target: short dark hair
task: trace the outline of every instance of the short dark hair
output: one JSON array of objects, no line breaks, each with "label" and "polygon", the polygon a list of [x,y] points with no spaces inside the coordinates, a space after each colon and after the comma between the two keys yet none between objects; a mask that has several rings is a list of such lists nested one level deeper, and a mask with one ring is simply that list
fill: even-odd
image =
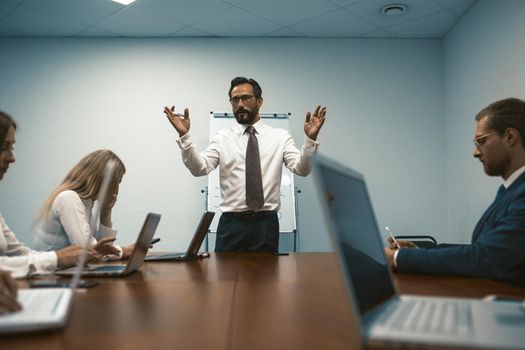
[{"label": "short dark hair", "polygon": [[7,113],[6,112],[0,111],[0,146],[3,147],[4,141],[10,127],[14,127],[16,129],[17,125],[13,118]]},{"label": "short dark hair", "polygon": [[262,95],[262,90],[259,84],[254,79],[243,77],[234,77],[236,78],[232,79],[230,89],[229,88],[228,95],[230,99],[231,97],[231,93],[234,87],[235,87],[242,84],[249,84],[252,86],[253,90],[254,96],[259,99]]},{"label": "short dark hair", "polygon": [[475,120],[479,122],[482,118],[487,117],[487,125],[489,129],[494,131],[501,135],[504,133],[507,128],[512,128],[517,130],[521,136],[521,142],[524,148],[525,146],[525,101],[515,98],[508,98],[493,102],[483,109],[476,115]]}]

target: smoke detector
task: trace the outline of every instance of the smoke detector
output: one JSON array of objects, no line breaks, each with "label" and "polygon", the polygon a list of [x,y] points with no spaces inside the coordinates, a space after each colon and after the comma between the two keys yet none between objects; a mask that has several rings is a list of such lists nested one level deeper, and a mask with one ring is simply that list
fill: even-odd
[{"label": "smoke detector", "polygon": [[381,13],[386,16],[393,17],[399,16],[404,14],[407,10],[408,9],[407,5],[401,4],[389,4],[381,8]]}]

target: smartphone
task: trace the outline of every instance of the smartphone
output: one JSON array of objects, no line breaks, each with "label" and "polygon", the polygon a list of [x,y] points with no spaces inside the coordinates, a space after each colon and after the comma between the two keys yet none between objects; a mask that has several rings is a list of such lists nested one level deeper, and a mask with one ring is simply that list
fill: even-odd
[{"label": "smartphone", "polygon": [[399,244],[394,236],[390,230],[388,226],[385,226],[385,230],[387,231],[389,235],[392,240],[392,241],[397,248],[397,249],[401,249],[400,245]]},{"label": "smartphone", "polygon": [[[69,288],[70,286],[70,280],[36,280],[30,282],[30,287],[33,288],[60,288],[58,287]],[[77,288],[89,288],[98,285],[98,281],[88,280],[80,280]]]},{"label": "smartphone", "polygon": [[482,299],[485,301],[490,301],[509,302],[516,302],[520,303],[525,302],[525,298],[516,296],[502,295],[488,295]]}]

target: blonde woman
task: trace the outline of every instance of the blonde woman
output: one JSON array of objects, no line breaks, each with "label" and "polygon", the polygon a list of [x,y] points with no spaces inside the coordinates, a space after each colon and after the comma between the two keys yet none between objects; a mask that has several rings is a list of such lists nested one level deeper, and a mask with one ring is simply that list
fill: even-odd
[{"label": "blonde woman", "polygon": [[[0,213],[0,268],[14,277],[25,277],[37,274],[41,274],[52,273],[55,269],[73,266],[76,264],[81,254],[82,248],[77,245],[54,251],[46,252],[40,252],[32,250],[17,240],[15,235],[6,224]],[[0,180],[2,180],[10,165],[15,162],[14,152],[14,148],[17,124],[10,115],[0,111]],[[106,239],[89,248],[88,255],[89,259],[97,258],[101,256],[97,251],[107,252],[113,246],[106,244],[112,239]],[[2,276],[6,276],[4,272]]]},{"label": "blonde woman", "polygon": [[[119,185],[125,173],[125,166],[118,156],[109,150],[102,149],[93,152],[83,157],[69,172],[63,181],[50,195],[44,203],[37,217],[37,226],[34,237],[33,248],[40,250],[53,250],[66,247],[72,244],[80,244],[89,238],[92,244],[96,244],[98,240],[110,237],[114,238],[117,232],[112,229],[111,213],[117,199]],[[98,203],[97,198],[107,164],[111,159],[116,163],[113,180],[110,184],[109,189],[105,203]],[[112,260],[130,257],[132,246],[122,248],[118,246],[113,246],[114,250],[105,257]],[[94,215],[97,211],[100,215]]]}]

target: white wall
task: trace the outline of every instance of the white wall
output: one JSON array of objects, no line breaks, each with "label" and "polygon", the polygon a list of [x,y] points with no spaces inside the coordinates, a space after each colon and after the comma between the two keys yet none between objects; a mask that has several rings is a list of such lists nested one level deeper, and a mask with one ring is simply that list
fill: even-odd
[{"label": "white wall", "polygon": [[475,4],[443,41],[445,86],[446,154],[449,230],[451,242],[470,242],[472,231],[478,219],[494,198],[501,179],[497,178],[490,178],[484,174],[481,163],[472,157],[475,122],[474,117],[483,107],[499,99],[510,97],[525,98],[525,60],[525,2],[519,0],[507,1],[481,1]]},{"label": "white wall", "polygon": [[[292,112],[292,133],[298,144],[302,145],[304,114],[318,103],[328,105],[328,118],[320,137],[322,152],[354,167],[366,175],[381,227],[388,224],[396,233],[430,233],[447,238],[444,136],[442,62],[441,41],[434,40],[202,39],[0,39],[2,50],[0,69],[0,108],[12,114],[18,122],[16,161],[0,185],[0,210],[21,241],[31,242],[30,232],[31,220],[44,199],[80,157],[97,148],[110,148],[122,157],[129,169],[121,185],[119,200],[114,211],[114,221],[121,243],[132,243],[146,211],[154,211],[163,214],[159,231],[162,238],[157,250],[180,250],[186,247],[203,207],[202,189],[207,183],[205,178],[193,178],[184,167],[175,141],[176,134],[162,114],[163,106],[174,103],[178,108],[189,107],[192,119],[192,134],[201,149],[207,144],[209,111],[230,110],[227,94],[231,77],[242,75],[255,78],[262,86],[265,100],[263,112]],[[296,178],[296,185],[302,189],[299,202],[300,210],[301,247],[304,252],[332,249],[320,221],[320,210],[310,178]]]}]

